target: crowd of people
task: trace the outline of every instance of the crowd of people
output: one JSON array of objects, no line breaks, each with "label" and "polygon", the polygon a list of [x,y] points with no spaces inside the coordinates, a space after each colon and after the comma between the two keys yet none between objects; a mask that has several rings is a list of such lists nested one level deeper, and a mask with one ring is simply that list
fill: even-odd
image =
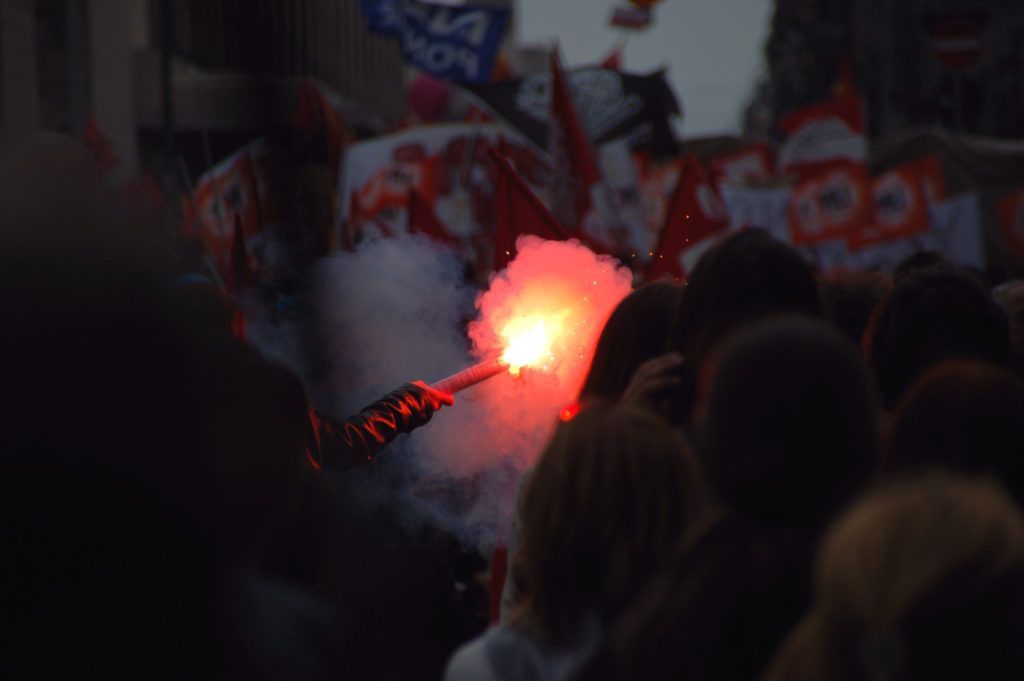
[{"label": "crowd of people", "polygon": [[367,468],[394,437],[425,425],[455,399],[420,382],[403,385],[347,419],[320,413],[311,405],[300,378],[247,343],[239,305],[210,282],[180,275],[165,243],[106,196],[83,149],[54,136],[0,161],[0,313],[5,321],[4,504],[4,675],[8,678],[413,679],[594,680],[630,678],[707,680],[810,679],[876,680],[1015,679],[1024,671],[1024,377],[1024,281],[992,281],[926,253],[907,260],[892,276],[876,272],[820,273],[797,251],[755,227],[731,233],[703,257],[685,282],[646,282],[622,300],[603,327],[573,417],[561,420],[520,486],[506,554],[494,560],[427,525],[397,539],[392,524],[325,482],[325,472]]}]

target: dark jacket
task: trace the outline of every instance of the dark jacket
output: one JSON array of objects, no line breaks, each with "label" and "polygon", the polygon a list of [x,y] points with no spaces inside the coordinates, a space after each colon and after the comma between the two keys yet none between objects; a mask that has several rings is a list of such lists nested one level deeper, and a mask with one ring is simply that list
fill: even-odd
[{"label": "dark jacket", "polygon": [[316,470],[343,471],[365,464],[400,434],[407,433],[428,422],[436,409],[435,403],[424,388],[411,383],[407,383],[345,419],[339,419],[317,412],[311,405],[309,409],[310,427],[306,438],[308,460]]}]

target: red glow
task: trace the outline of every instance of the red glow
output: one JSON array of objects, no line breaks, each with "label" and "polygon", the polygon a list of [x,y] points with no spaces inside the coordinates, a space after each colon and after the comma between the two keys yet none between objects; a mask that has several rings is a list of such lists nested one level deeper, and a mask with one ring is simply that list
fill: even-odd
[{"label": "red glow", "polygon": [[471,326],[470,333],[480,354],[487,355],[500,348],[514,375],[514,367],[528,366],[549,375],[558,374],[558,380],[574,384],[584,371],[598,333],[613,308],[631,289],[631,276],[628,269],[602,258],[575,242],[554,242],[532,237],[521,237],[517,245],[517,258],[492,280],[490,288],[477,302],[482,318]]},{"label": "red glow", "polygon": [[560,410],[559,415],[560,420],[564,422],[568,422],[578,414],[580,410],[580,406],[578,402],[568,405]]},{"label": "red glow", "polygon": [[550,355],[550,340],[551,334],[548,333],[544,320],[533,318],[523,318],[511,322],[502,330],[501,335],[508,340],[508,345],[502,357],[511,367],[518,367],[535,364],[544,360],[546,355]]}]

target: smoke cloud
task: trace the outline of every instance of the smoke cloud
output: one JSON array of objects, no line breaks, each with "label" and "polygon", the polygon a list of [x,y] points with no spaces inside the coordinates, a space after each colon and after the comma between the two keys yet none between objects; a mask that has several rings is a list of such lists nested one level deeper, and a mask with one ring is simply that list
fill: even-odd
[{"label": "smoke cloud", "polygon": [[364,491],[371,503],[398,492],[413,515],[427,518],[479,547],[493,540],[495,531],[509,520],[520,475],[537,459],[556,422],[559,411],[576,399],[601,329],[617,303],[631,291],[631,272],[610,257],[598,256],[577,242],[552,242],[529,236],[517,240],[518,257],[505,270],[492,276],[488,290],[480,291],[465,283],[461,261],[418,234],[371,242],[355,253],[341,253],[320,262],[315,273],[316,303],[322,317],[323,352],[329,378],[318,390],[318,408],[343,418],[405,382],[421,380],[431,383],[473,364],[498,355],[509,342],[501,334],[510,323],[538,315],[555,338],[542,366],[524,367],[518,377],[504,373],[457,393],[454,405],[442,408],[427,425],[391,444],[386,458],[387,494]]}]

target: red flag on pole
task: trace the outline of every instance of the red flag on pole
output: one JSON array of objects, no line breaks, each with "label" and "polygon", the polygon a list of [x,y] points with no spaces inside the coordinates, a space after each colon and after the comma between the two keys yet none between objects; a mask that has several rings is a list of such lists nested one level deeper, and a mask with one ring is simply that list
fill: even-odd
[{"label": "red flag on pole", "polygon": [[622,69],[624,59],[623,54],[625,45],[625,41],[619,41],[609,53],[604,58],[599,65],[604,68],[618,71]]},{"label": "red flag on pole", "polygon": [[525,234],[531,234],[552,240],[564,240],[570,238],[570,234],[553,216],[506,160],[491,147],[486,151],[499,169],[496,193],[496,226],[493,270],[498,271],[505,268],[515,255],[515,241],[518,236]]},{"label": "red flag on pole", "polygon": [[236,213],[234,221],[234,236],[230,253],[230,265],[227,275],[227,289],[231,291],[251,287],[255,282],[255,276],[250,262],[246,246],[241,216]]},{"label": "red flag on pole", "polygon": [[422,233],[457,250],[461,248],[461,241],[449,232],[447,228],[437,216],[429,202],[414,189],[410,189],[408,208],[408,232],[413,233]]},{"label": "red flag on pole", "polygon": [[680,279],[685,276],[687,268],[685,261],[699,251],[712,242],[711,238],[728,229],[730,222],[726,206],[715,190],[707,174],[694,156],[687,156],[684,160],[683,167],[655,250],[647,272],[648,278],[653,279],[666,274]]},{"label": "red flag on pole", "polygon": [[120,165],[120,159],[115,153],[109,140],[100,129],[94,117],[90,115],[87,119],[82,134],[82,141],[88,148],[91,153],[97,173],[101,178],[105,177]]},{"label": "red flag on pole", "polygon": [[1002,198],[998,206],[1000,225],[1005,245],[1010,254],[1016,258],[1024,257],[1024,187],[1011,192]]},{"label": "red flag on pole", "polygon": [[548,146],[552,162],[551,186],[552,212],[560,223],[581,230],[584,217],[591,206],[590,188],[600,181],[601,177],[590,142],[583,127],[565,74],[560,61],[557,45],[551,54],[551,105],[548,135]]},{"label": "red flag on pole", "polygon": [[[327,163],[337,173],[342,149],[351,137],[348,127],[337,110],[333,107],[318,87],[307,78],[303,77],[299,86],[296,109],[293,115],[292,126],[299,144],[313,148],[318,144],[323,144],[327,154]],[[322,133],[323,137],[317,137]]]}]

